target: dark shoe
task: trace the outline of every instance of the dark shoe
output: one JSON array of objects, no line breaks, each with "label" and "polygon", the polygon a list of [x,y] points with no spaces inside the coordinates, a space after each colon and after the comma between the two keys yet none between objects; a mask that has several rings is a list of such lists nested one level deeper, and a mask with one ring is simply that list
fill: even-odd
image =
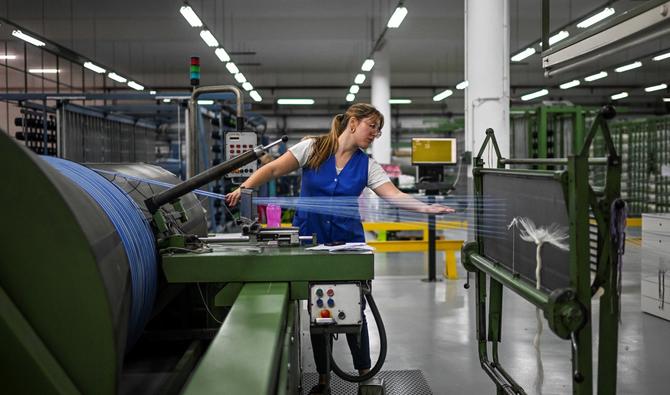
[{"label": "dark shoe", "polygon": [[324,384],[320,384],[315,386],[310,390],[309,394],[312,395],[329,395],[331,394],[329,386]]}]

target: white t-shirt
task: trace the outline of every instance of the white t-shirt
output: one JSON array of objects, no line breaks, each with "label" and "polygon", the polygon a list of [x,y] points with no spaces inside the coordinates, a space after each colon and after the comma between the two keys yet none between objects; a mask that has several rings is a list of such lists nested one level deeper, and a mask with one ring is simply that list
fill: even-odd
[{"label": "white t-shirt", "polygon": [[[378,163],[373,159],[369,157],[368,166],[368,179],[367,188],[374,189],[389,181],[390,183],[390,178]],[[314,139],[308,138],[289,148],[289,150],[295,157],[298,161],[301,168],[305,166],[313,149]],[[342,169],[336,168],[338,175]]]}]

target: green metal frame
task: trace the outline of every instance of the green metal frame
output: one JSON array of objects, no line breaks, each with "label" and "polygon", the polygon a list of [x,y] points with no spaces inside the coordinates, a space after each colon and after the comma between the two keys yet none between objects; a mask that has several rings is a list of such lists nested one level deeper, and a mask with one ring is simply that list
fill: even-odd
[{"label": "green metal frame", "polygon": [[[600,287],[605,291],[601,299],[598,353],[598,394],[615,394],[619,306],[619,296],[616,291],[614,260],[615,249],[609,236],[610,207],[620,193],[621,161],[616,152],[605,118],[608,113],[602,112],[596,118],[580,149],[566,159],[515,160],[502,158],[492,129],[487,130],[487,136],[474,162],[474,184],[476,205],[475,218],[475,241],[464,245],[462,252],[462,263],[467,270],[476,274],[476,328],[481,366],[495,383],[498,393],[525,394],[523,389],[500,364],[498,346],[501,339],[503,287],[507,287],[543,311],[551,330],[562,339],[570,339],[572,344],[573,393],[583,395],[593,393],[591,305],[591,298]],[[555,290],[550,293],[540,290],[483,254],[484,249],[482,233],[483,176],[488,173],[516,175],[521,174],[541,178],[553,178],[562,184],[570,223],[569,236],[570,256],[568,288]],[[589,208],[595,217],[599,235],[598,260],[595,281],[591,282],[589,243]],[[596,191],[589,183],[589,164],[605,164],[607,168],[605,189]],[[607,160],[588,159],[590,147],[597,131],[601,131],[607,150]],[[505,169],[506,164],[521,164],[544,165],[562,164],[567,166],[566,170],[554,171]],[[484,169],[483,152],[488,143],[493,144],[497,157],[497,169]],[[486,278],[490,278],[489,295],[486,289]],[[489,342],[492,350],[489,358]],[[487,313],[487,295],[489,300]]]},{"label": "green metal frame", "polygon": [[[554,157],[563,157],[578,152],[581,148],[584,140],[585,126],[584,116],[586,110],[580,106],[539,106],[533,111],[526,112],[526,117],[528,125],[527,136],[528,157],[541,159],[553,157],[549,155],[549,131],[557,118],[568,118],[572,124],[572,147],[565,147],[565,136],[566,132],[563,128],[564,124],[560,124],[561,130],[553,130],[554,143],[553,141]],[[537,134],[537,147],[533,146],[533,134],[534,130]],[[545,169],[548,165],[538,165],[538,169]]]}]

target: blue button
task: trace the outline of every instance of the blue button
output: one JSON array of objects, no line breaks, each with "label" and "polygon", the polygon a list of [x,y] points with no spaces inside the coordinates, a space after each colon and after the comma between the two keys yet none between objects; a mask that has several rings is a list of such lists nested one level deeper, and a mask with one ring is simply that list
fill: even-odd
[{"label": "blue button", "polygon": [[317,299],[316,303],[319,308],[323,307],[323,300],[321,299]]},{"label": "blue button", "polygon": [[335,303],[334,300],[329,298],[327,302],[327,303],[330,308],[334,307]]}]

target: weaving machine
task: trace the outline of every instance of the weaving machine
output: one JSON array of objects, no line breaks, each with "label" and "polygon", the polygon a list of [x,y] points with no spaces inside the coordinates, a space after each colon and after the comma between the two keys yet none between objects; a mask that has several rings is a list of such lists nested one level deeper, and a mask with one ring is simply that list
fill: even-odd
[{"label": "weaving machine", "polygon": [[[522,394],[527,393],[504,368],[499,359],[498,346],[501,340],[503,287],[511,290],[535,306],[542,315],[555,335],[570,342],[572,354],[572,386],[574,394],[592,394],[594,382],[592,316],[594,298],[600,300],[598,345],[597,388],[599,394],[615,394],[620,288],[620,267],[624,233],[614,225],[620,224],[625,204],[619,199],[621,164],[611,139],[606,120],[615,114],[613,108],[607,106],[597,116],[579,152],[565,159],[506,159],[500,155],[493,130],[487,130],[487,136],[475,160],[473,172],[475,189],[475,241],[465,244],[462,250],[462,261],[465,268],[475,276],[476,308],[476,328],[481,366],[496,385],[497,393]],[[565,235],[563,249],[550,244],[541,247],[522,238],[514,228],[520,218],[525,218],[550,231],[563,231]],[[602,133],[606,148],[606,158],[589,158],[589,151],[598,131]],[[589,180],[589,170],[594,166],[606,167],[605,187],[596,187]],[[498,168],[484,168],[483,154],[490,143],[496,153],[492,163]],[[506,201],[505,212],[501,219],[499,212],[489,208],[487,201],[494,199]],[[592,255],[590,250],[590,220],[595,224],[598,239]],[[540,170],[510,169],[509,165],[537,165]],[[561,170],[541,170],[546,166],[555,166]],[[591,279],[592,266],[596,275]],[[535,276],[541,272],[540,282]]]}]

